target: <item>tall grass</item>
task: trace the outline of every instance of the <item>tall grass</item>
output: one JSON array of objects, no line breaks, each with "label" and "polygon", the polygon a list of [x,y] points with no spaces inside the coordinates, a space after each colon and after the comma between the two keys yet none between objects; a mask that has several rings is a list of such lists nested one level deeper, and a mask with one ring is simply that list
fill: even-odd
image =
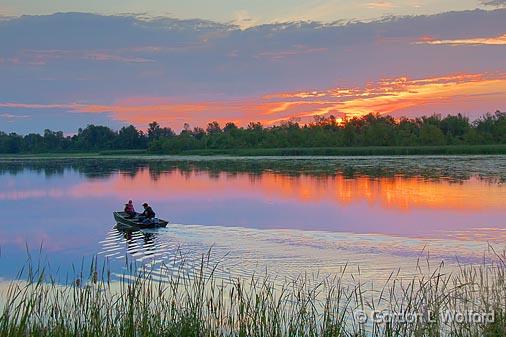
[{"label": "tall grass", "polygon": [[[295,280],[279,282],[266,276],[254,276],[248,279],[225,279],[216,275],[216,265],[210,265],[209,258],[203,255],[198,267],[190,270],[182,267],[164,266],[154,274],[152,270],[134,268],[114,279],[105,263],[99,267],[95,261],[86,272],[81,269],[72,280],[64,283],[56,282],[45,267],[28,265],[20,274],[20,280],[12,282],[6,291],[0,321],[0,336],[196,336],[412,336],[506,336],[506,304],[505,261],[504,254],[496,256],[494,263],[486,262],[478,266],[463,266],[451,274],[443,264],[433,267],[426,262],[418,263],[418,274],[409,280],[400,278],[398,273],[392,273],[386,282],[379,287],[358,272],[344,277],[350,271],[345,267],[341,275],[322,279],[316,283],[304,275]],[[388,322],[362,322],[357,314],[360,310],[369,313],[373,310],[403,313],[422,313],[424,318],[411,322],[394,321]],[[476,312],[494,312],[494,322],[481,323],[446,321],[439,316],[447,311],[462,312],[469,310]],[[432,311],[432,321],[425,319]]]}]

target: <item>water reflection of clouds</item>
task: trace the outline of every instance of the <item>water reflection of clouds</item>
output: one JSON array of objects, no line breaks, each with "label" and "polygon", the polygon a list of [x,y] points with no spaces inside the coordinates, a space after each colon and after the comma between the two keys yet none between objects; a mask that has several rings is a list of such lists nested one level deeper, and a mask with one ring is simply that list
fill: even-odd
[{"label": "water reflection of clouds", "polygon": [[211,195],[215,198],[230,198],[234,196],[254,196],[261,198],[296,200],[300,202],[313,202],[331,201],[344,205],[364,201],[372,205],[378,205],[383,208],[394,208],[401,211],[417,208],[456,209],[466,212],[472,211],[503,208],[506,190],[501,184],[490,184],[473,177],[466,181],[456,184],[446,181],[433,181],[417,177],[376,177],[360,176],[350,179],[340,174],[324,177],[315,177],[307,174],[292,176],[269,172],[254,176],[245,173],[232,175],[225,173],[218,173],[212,179],[198,171],[191,172],[183,171],[177,169],[159,173],[155,180],[147,168],[139,169],[134,176],[116,173],[105,179],[86,179],[61,189],[50,188],[43,190],[19,190],[15,188],[10,191],[0,192],[0,199],[15,200],[46,197],[55,198],[67,197],[78,198],[135,196],[143,200],[152,199],[159,200],[192,196],[202,196]]}]

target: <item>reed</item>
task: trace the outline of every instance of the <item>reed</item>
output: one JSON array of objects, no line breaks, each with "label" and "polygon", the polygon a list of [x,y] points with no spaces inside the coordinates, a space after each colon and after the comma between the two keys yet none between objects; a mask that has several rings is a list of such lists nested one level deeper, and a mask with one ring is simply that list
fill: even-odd
[{"label": "reed", "polygon": [[[151,269],[133,266],[120,276],[114,276],[105,263],[92,262],[89,268],[82,267],[68,282],[56,282],[47,266],[30,262],[20,273],[18,280],[11,282],[4,296],[0,320],[0,336],[122,336],[277,336],[326,336],[479,336],[506,337],[506,311],[505,254],[496,254],[494,261],[475,266],[461,266],[453,273],[443,264],[432,266],[427,261],[417,262],[417,275],[403,280],[396,271],[380,286],[363,278],[360,272],[352,273],[346,268],[337,276],[316,279],[304,274],[295,280],[280,280],[263,276],[254,276],[248,279],[223,278],[216,273],[217,265],[211,265],[209,256],[203,255],[197,268],[166,266],[155,272]],[[424,314],[417,321],[363,322],[357,313],[375,311]],[[484,323],[445,321],[445,312],[469,312],[495,313],[493,321]]]}]

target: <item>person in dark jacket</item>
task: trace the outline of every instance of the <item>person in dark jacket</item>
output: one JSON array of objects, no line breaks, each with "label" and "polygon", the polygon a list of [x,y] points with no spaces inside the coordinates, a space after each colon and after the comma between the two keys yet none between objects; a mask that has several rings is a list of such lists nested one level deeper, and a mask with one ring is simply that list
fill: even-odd
[{"label": "person in dark jacket", "polygon": [[144,210],[144,211],[139,217],[139,219],[143,221],[144,223],[148,223],[151,222],[152,219],[155,218],[155,213],[150,206],[146,203],[143,204]]}]

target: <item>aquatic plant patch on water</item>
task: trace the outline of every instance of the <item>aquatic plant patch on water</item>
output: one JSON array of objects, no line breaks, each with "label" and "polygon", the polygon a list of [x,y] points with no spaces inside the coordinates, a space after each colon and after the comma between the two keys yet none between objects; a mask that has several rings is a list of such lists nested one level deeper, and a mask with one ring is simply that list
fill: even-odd
[{"label": "aquatic plant patch on water", "polygon": [[193,270],[182,267],[178,273],[168,266],[160,270],[166,274],[163,282],[154,279],[147,268],[131,268],[118,278],[112,278],[104,263],[101,269],[93,262],[88,273],[79,272],[75,278],[63,284],[52,279],[46,268],[29,266],[20,273],[19,280],[11,282],[2,295],[0,323],[0,336],[273,336],[501,336],[506,336],[506,305],[505,260],[503,255],[496,255],[494,262],[476,266],[462,266],[457,273],[449,273],[443,264],[435,267],[418,263],[419,274],[409,280],[400,278],[398,273],[392,273],[388,281],[380,286],[361,279],[360,273],[351,275],[353,282],[344,281],[345,269],[340,277],[324,278],[316,285],[303,275],[295,280],[280,282],[265,276],[254,276],[249,279],[220,278],[215,275],[216,265],[210,265],[208,256],[202,256],[200,265]]}]

